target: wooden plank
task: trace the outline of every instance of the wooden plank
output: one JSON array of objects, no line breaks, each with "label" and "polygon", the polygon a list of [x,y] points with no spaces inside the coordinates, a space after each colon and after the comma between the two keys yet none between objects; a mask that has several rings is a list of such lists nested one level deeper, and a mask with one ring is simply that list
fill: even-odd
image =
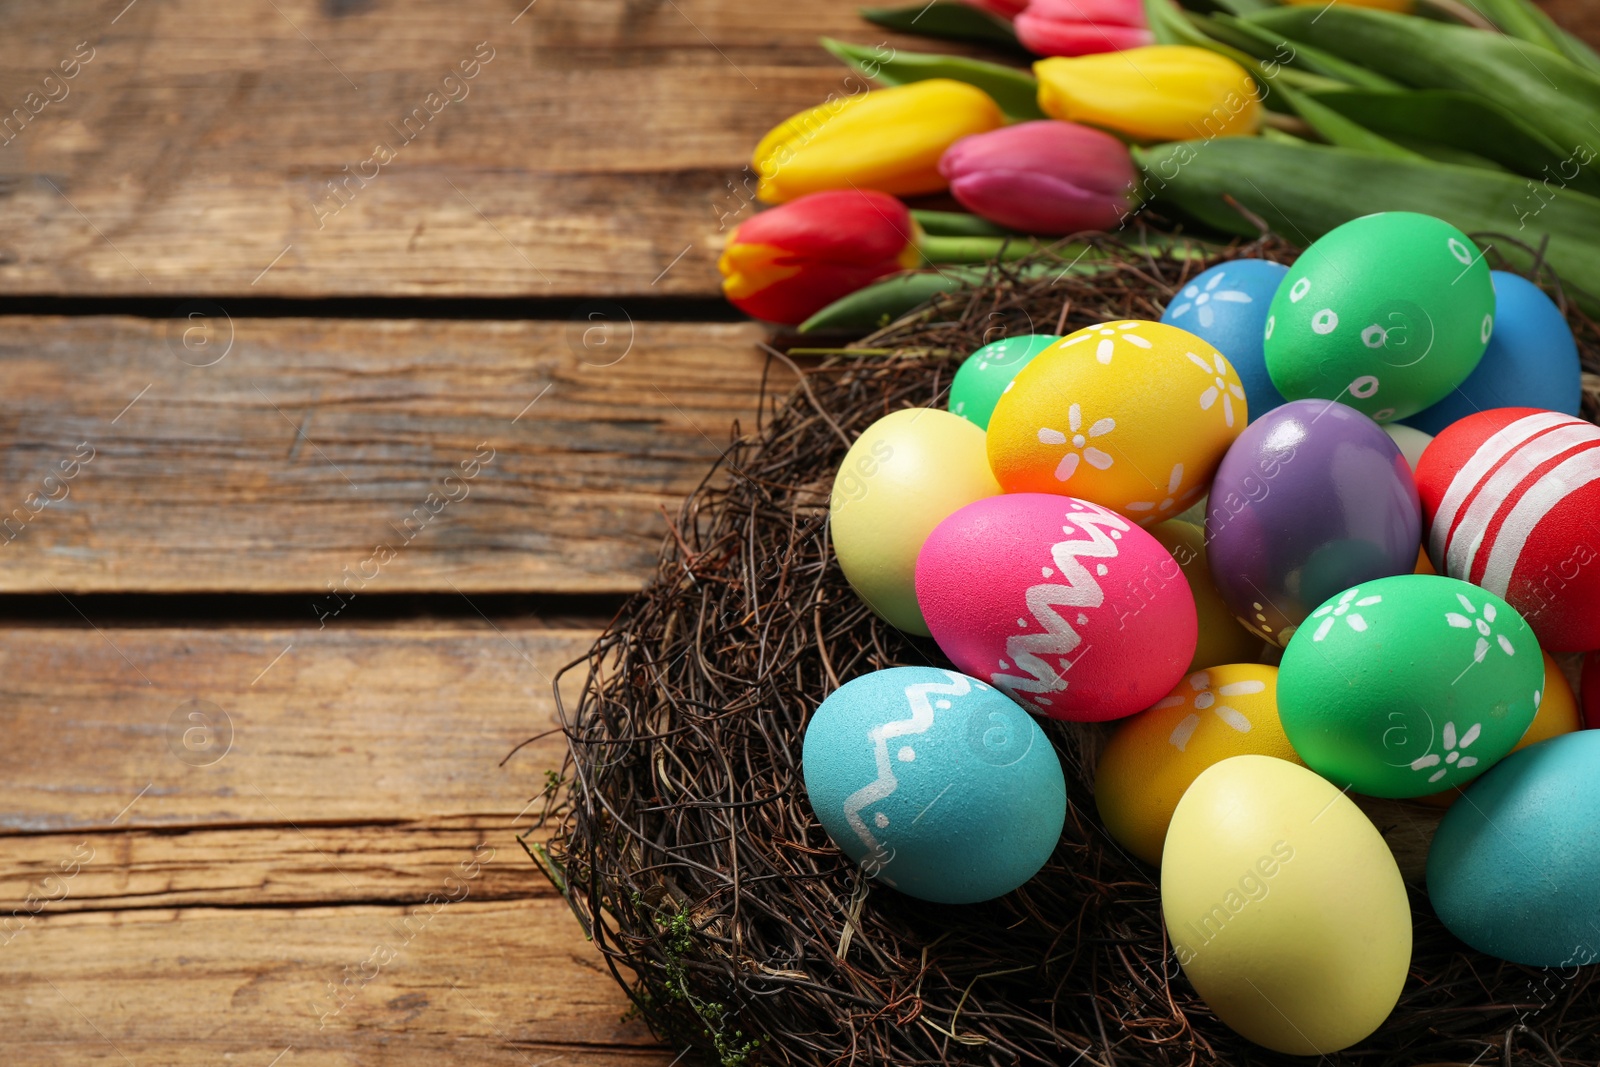
[{"label": "wooden plank", "polygon": [[569,322],[373,321],[232,318],[214,304],[203,319],[12,318],[0,340],[0,504],[0,592],[251,592],[304,594],[308,621],[337,616],[351,595],[409,592],[628,592],[650,575],[669,513],[704,475],[738,419],[753,428],[765,358],[755,347],[762,330],[749,324],[682,324],[627,320],[615,307]]},{"label": "wooden plank", "polygon": [[[383,902],[417,905],[438,892],[447,879],[460,882],[460,865],[479,860],[470,893],[475,901],[507,901],[554,895],[554,889],[536,871],[515,838],[537,820],[537,809],[522,818],[472,816],[435,818],[398,824],[233,826],[172,831],[118,830],[77,834],[31,834],[8,837],[0,853],[0,944],[8,940],[6,916],[22,919],[80,911],[214,907],[250,908]],[[560,759],[548,744],[531,756],[535,761]]]},{"label": "wooden plank", "polygon": [[[406,823],[436,820],[423,834],[450,835],[464,849],[481,837],[505,853],[532,818],[525,805],[544,790],[546,771],[560,765],[563,741],[551,735],[498,766],[515,745],[555,725],[550,678],[587,648],[593,632],[540,630],[501,623],[433,629],[100,629],[9,628],[0,648],[0,826],[0,831],[41,834],[261,826],[278,827],[276,841],[293,842],[288,831],[319,826],[398,827],[369,863],[384,853],[408,851]],[[115,864],[132,871],[137,838],[122,837]],[[325,857],[330,878],[342,865],[335,854]],[[300,845],[315,850],[317,837],[301,837]],[[239,843],[245,854],[264,846]],[[347,886],[333,896],[351,899]]]},{"label": "wooden plank", "polygon": [[459,1063],[529,1067],[554,1063],[584,1067],[665,1067],[673,1057],[654,1048],[642,1023],[622,1020],[628,1004],[560,899],[479,903],[469,895],[437,906],[282,909],[190,909],[57,915],[41,921],[2,950],[7,981],[0,983],[0,1012],[6,1019],[2,1053],[8,1062],[30,1064],[296,1065],[420,1067]]},{"label": "wooden plank", "polygon": [[[857,18],[853,0],[803,0],[777,5],[701,0],[664,4],[611,0],[526,5],[525,0],[334,2],[267,0],[225,4],[204,0],[124,6],[127,0],[71,0],[10,13],[0,52],[0,113],[15,116],[0,141],[0,290],[9,293],[248,295],[716,295],[716,252],[728,223],[748,212],[743,170],[759,137],[784,117],[849,88],[845,71],[815,44],[821,34],[919,49],[925,42],[889,35]],[[76,77],[43,80],[64,62]]]},{"label": "wooden plank", "polygon": [[654,1048],[569,911],[514,841],[533,822],[526,798],[538,795],[564,748],[556,734],[535,740],[500,768],[512,746],[554,723],[549,676],[588,646],[594,633],[504,621],[480,626],[174,629],[11,628],[0,646],[0,725],[10,742],[0,750],[0,946],[4,1060],[25,1063],[272,1063],[429,1065],[444,1062],[659,1067],[672,1059]]}]

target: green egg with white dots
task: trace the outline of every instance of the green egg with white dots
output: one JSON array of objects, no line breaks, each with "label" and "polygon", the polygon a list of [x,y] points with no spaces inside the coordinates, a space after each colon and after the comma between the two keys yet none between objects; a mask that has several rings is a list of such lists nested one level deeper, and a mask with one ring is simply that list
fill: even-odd
[{"label": "green egg with white dots", "polygon": [[1002,339],[986,344],[972,353],[962,364],[953,379],[948,400],[948,410],[986,430],[997,403],[1019,371],[1043,350],[1062,338],[1052,335],[1022,335]]},{"label": "green egg with white dots", "polygon": [[1275,387],[1289,400],[1316,398],[1337,400],[1384,424],[1413,415],[1448,397],[1478,366],[1494,329],[1495,297],[1490,269],[1477,245],[1465,233],[1441,219],[1411,211],[1367,215],[1336,228],[1307,248],[1285,277],[1269,308],[1264,349],[1267,370]]},{"label": "green egg with white dots", "polygon": [[1483,588],[1445,576],[1409,574],[1379,579],[1345,590],[1318,607],[1293,634],[1281,663],[1277,688],[1280,717],[1288,741],[1307,766],[1339,786],[1372,796],[1405,799],[1468,784],[1512,750],[1528,730],[1543,696],[1545,663],[1532,628],[1512,606]]}]

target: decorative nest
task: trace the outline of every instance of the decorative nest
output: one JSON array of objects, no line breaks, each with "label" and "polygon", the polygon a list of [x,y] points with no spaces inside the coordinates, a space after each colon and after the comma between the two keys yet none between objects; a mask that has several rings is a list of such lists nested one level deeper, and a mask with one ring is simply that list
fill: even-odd
[{"label": "decorative nest", "polygon": [[[958,362],[985,341],[1024,332],[1059,333],[1118,318],[1154,318],[1189,278],[1219,261],[1248,254],[1288,262],[1296,250],[1269,238],[1207,258],[1196,250],[1150,255],[1102,238],[1116,262],[1100,274],[1039,277],[1012,264],[804,370],[773,349],[770,364],[800,372],[799,384],[781,398],[769,395],[758,432],[737,437],[672,523],[654,582],[630,601],[587,656],[566,669],[587,671],[576,707],[560,705],[570,749],[561,783],[550,783],[549,846],[532,848],[647,1023],[660,1038],[715,1064],[1246,1064],[1302,1062],[1250,1045],[1217,1020],[1182,977],[1163,929],[1157,872],[1123,854],[1096,820],[1092,783],[1104,726],[1045,723],[1066,772],[1069,808],[1062,838],[1046,868],[1020,889],[992,903],[957,907],[917,902],[871,881],[829,841],[805,797],[800,746],[809,715],[842,682],[872,670],[910,664],[950,665],[932,641],[910,638],[874,616],[848,586],[829,545],[828,500],[835,469],[855,437],[884,414],[905,406],[941,406]],[[1432,915],[1416,864],[1403,862],[1416,926],[1412,967],[1398,1006],[1380,1031],[1332,1060],[1355,1064],[1594,1063],[1600,1056],[1600,968],[1545,970],[1499,962],[1464,947]],[[1404,803],[1405,815],[1377,822],[1393,839],[1420,825],[1423,844],[1438,814]],[[1574,310],[1587,371],[1600,371],[1600,329]],[[1586,411],[1593,417],[1600,379],[1586,373]]]}]

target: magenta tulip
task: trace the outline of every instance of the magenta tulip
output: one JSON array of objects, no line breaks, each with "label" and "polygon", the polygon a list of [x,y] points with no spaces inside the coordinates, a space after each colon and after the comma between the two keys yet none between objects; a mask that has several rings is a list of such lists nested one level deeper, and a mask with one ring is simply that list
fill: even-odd
[{"label": "magenta tulip", "polygon": [[965,0],[969,5],[1006,19],[1012,19],[1026,7],[1030,0]]},{"label": "magenta tulip", "polygon": [[1041,56],[1074,56],[1127,50],[1155,43],[1145,16],[1142,0],[1033,0],[1015,18],[1014,25],[1020,42],[1030,51]]},{"label": "magenta tulip", "polygon": [[941,158],[939,172],[949,180],[951,193],[967,209],[997,224],[1026,233],[1056,235],[1116,228],[1131,208],[1137,176],[1128,147],[1108,133],[1071,123],[1046,120],[1024,123],[964,138],[954,143]]}]

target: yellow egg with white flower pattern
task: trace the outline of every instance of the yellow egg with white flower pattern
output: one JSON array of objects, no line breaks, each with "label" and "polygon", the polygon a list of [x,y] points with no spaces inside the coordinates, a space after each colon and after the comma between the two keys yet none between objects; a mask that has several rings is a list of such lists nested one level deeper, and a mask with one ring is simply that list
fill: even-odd
[{"label": "yellow egg with white flower pattern", "polygon": [[1265,755],[1303,765],[1286,736],[1277,712],[1277,667],[1257,664],[1226,664],[1190,674],[1166,697],[1149,709],[1123,721],[1102,752],[1096,768],[1095,792],[1097,809],[1108,831],[1125,849],[1149,863],[1159,865],[1168,828],[1180,798],[1203,771],[1227,758],[1245,754]]},{"label": "yellow egg with white flower pattern", "polygon": [[988,460],[997,480],[1006,492],[1041,492],[1068,495],[1102,505],[1147,526],[1183,512],[1205,491],[1229,446],[1249,422],[1244,389],[1234,368],[1214,347],[1187,331],[1157,322],[1128,320],[1082,329],[1044,350],[1017,375],[997,404],[987,431]]}]

